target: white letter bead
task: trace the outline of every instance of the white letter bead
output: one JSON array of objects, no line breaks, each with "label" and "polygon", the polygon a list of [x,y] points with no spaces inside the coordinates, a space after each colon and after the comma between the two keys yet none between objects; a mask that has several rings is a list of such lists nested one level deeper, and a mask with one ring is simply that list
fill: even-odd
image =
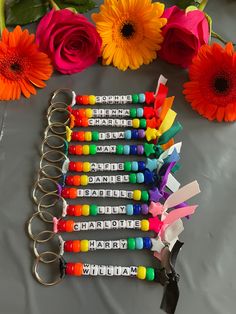
[{"label": "white letter bead", "polygon": [[120,245],[119,243],[119,245],[120,249],[122,249],[126,250],[128,246],[127,244],[127,240],[126,239],[123,239],[119,240]]},{"label": "white letter bead", "polygon": [[138,267],[134,266],[130,266],[130,275],[132,276],[136,276]]},{"label": "white letter bead", "polygon": [[96,241],[96,248],[97,250],[104,249],[105,246],[104,241]]},{"label": "white letter bead", "polygon": [[131,272],[130,267],[122,267],[122,276],[130,276]]},{"label": "white letter bead", "polygon": [[106,275],[109,276],[113,276],[114,274],[114,270],[113,266],[106,266]]},{"label": "white letter bead", "polygon": [[114,266],[114,275],[117,276],[121,276],[122,272],[122,267],[120,266]]},{"label": "white letter bead", "polygon": [[98,213],[100,214],[104,214],[105,212],[105,207],[103,206],[99,206],[98,209]]},{"label": "white letter bead", "polygon": [[104,265],[99,265],[98,268],[98,275],[103,276],[107,275],[106,274],[106,266]]},{"label": "white letter bead", "polygon": [[118,240],[113,240],[115,241],[111,241],[111,249],[114,249],[112,250],[116,249],[120,249],[120,241]]},{"label": "white letter bead", "polygon": [[105,229],[111,229],[111,221],[103,221],[104,230]]},{"label": "white letter bead", "polygon": [[89,243],[89,249],[90,251],[95,250],[96,250],[96,240],[90,240],[88,241]]},{"label": "white letter bead", "polygon": [[90,275],[90,265],[88,264],[83,264],[83,268],[82,273],[84,275]]}]

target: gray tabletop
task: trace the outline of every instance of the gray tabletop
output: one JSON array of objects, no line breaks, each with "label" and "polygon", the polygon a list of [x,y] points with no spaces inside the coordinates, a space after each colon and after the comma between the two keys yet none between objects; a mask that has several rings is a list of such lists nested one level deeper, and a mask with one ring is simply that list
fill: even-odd
[{"label": "gray tabletop", "polygon": [[[163,289],[157,284],[122,278],[67,278],[58,286],[46,288],[35,281],[31,271],[33,262],[32,245],[26,233],[26,221],[35,210],[31,197],[31,189],[38,170],[40,154],[39,150],[46,122],[45,115],[51,93],[61,87],[68,87],[82,94],[126,94],[154,89],[159,75],[162,74],[168,78],[169,94],[176,96],[174,108],[178,113],[178,118],[185,129],[176,138],[184,142],[181,156],[182,168],[176,176],[183,185],[195,179],[199,181],[202,193],[193,200],[200,205],[195,215],[185,223],[185,230],[181,237],[185,244],[177,262],[177,271],[181,274],[180,288],[181,294],[176,314],[219,313],[231,314],[235,313],[236,278],[234,269],[236,252],[234,240],[236,235],[235,192],[235,148],[235,124],[221,124],[209,122],[198,115],[185,101],[182,94],[182,85],[187,79],[187,72],[176,67],[157,60],[148,66],[142,66],[139,70],[122,72],[112,67],[103,67],[98,63],[82,73],[66,76],[55,73],[47,83],[47,87],[28,100],[22,98],[16,102],[2,102],[0,108],[0,201],[1,207],[0,230],[0,313],[7,314],[79,313],[88,314],[96,313],[109,314],[147,313],[152,314],[162,313],[159,307]],[[66,259],[73,261],[80,260],[87,263],[128,265],[155,265],[155,259],[147,252],[136,252],[100,251],[77,255],[65,255]],[[213,28],[228,39],[236,41],[235,32],[236,1],[230,0],[214,0],[209,3],[207,10],[215,22]],[[129,236],[130,232],[94,232],[82,233],[75,238],[115,239]],[[140,234],[133,231],[133,235]]]}]

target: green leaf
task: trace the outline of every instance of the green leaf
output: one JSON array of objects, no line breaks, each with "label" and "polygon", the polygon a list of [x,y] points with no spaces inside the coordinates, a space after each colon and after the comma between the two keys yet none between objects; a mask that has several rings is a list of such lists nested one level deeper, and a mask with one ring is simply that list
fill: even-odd
[{"label": "green leaf", "polygon": [[18,1],[13,1],[10,6],[7,7],[6,14],[6,24],[9,25],[24,25],[33,22],[37,21],[39,19],[47,13],[49,6],[48,7],[48,2],[44,0],[16,0]]},{"label": "green leaf", "polygon": [[205,8],[208,2],[208,0],[202,0],[199,6],[199,10],[203,11]]},{"label": "green leaf", "polygon": [[191,0],[178,0],[176,5],[180,8],[183,9],[185,9],[190,6],[194,6],[198,7],[201,1],[202,0],[195,0],[197,1]]},{"label": "green leaf", "polygon": [[211,38],[212,30],[212,20],[211,16],[210,16],[206,13],[205,12],[205,16],[207,20],[209,25],[209,29],[210,37],[208,38]]},{"label": "green leaf", "polygon": [[81,13],[85,13],[86,12],[93,9],[96,5],[94,1],[90,0],[56,0],[57,5],[62,9],[70,7],[70,8],[74,8],[77,12]]},{"label": "green leaf", "polygon": [[188,6],[185,10],[186,13],[197,10],[199,9],[195,6],[191,5],[192,6]]}]

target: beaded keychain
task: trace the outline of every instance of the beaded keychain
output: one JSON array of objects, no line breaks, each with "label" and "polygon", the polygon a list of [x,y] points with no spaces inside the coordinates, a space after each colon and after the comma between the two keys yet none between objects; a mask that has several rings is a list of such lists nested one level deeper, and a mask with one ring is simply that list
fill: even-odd
[{"label": "beaded keychain", "polygon": [[[173,138],[182,128],[178,122],[174,122],[176,114],[171,108],[174,98],[166,98],[168,90],[165,78],[161,76],[155,93],[151,92],[122,96],[112,96],[76,95],[72,90],[72,100],[69,106],[64,102],[56,102],[56,96],[67,89],[58,90],[54,93],[48,112],[48,123],[41,149],[42,153],[38,178],[33,189],[33,197],[37,205],[37,212],[29,219],[28,229],[29,235],[34,241],[34,250],[36,257],[34,268],[34,273],[38,281],[45,285],[53,285],[61,281],[65,275],[81,276],[85,275],[98,276],[129,276],[159,282],[166,287],[161,306],[167,313],[174,313],[177,304],[179,293],[177,282],[178,278],[174,268],[177,255],[182,245],[178,238],[183,229],[182,218],[187,217],[195,212],[197,205],[189,206],[184,202],[200,192],[197,182],[195,181],[179,189],[180,185],[171,173],[177,171],[181,143],[174,144]],[[147,249],[153,252],[155,257],[161,261],[162,269],[140,266],[111,266],[76,263],[66,263],[63,258],[64,252],[78,253],[92,251],[101,249],[108,250],[136,250]],[[131,237],[124,239],[99,241],[82,239],[68,240],[64,241],[59,233],[64,232],[95,230],[113,230],[135,229],[146,232],[153,231],[156,237]],[[101,163],[70,160],[66,155],[95,155],[100,153],[105,154],[151,156],[155,159],[138,160],[109,163]],[[99,197],[140,200],[144,203],[139,203],[111,206],[103,206],[92,204],[70,204],[66,203],[67,198],[74,199],[83,197],[94,198]],[[98,221],[81,221],[65,220],[61,217],[70,216],[96,216],[101,214],[152,215],[152,217],[144,219],[118,219]],[[91,184],[118,183],[142,184],[151,185],[148,190],[132,190],[78,189],[72,186],[86,186]],[[45,282],[39,274],[38,270],[40,262],[51,263],[55,261],[59,262],[60,277],[52,282]],[[145,140],[152,143],[120,145],[70,145],[70,141],[89,142],[95,142],[114,139],[135,140]],[[73,109],[75,103],[79,105],[112,104],[145,104],[149,106],[126,109]],[[55,236],[59,238],[59,254],[54,252],[44,252],[39,254],[37,248],[39,243],[48,241]],[[121,131],[109,132],[74,130],[74,127],[86,127],[88,126],[130,127],[134,129]],[[44,222],[52,223],[53,231],[46,230],[36,235],[32,233],[31,225],[35,217],[40,217]],[[96,176],[86,173],[99,171],[123,171],[132,173]],[[60,200],[62,204],[62,213],[59,219],[50,213],[50,209],[56,209]],[[55,121],[54,116],[65,112],[69,118],[63,122]],[[68,171],[82,172],[87,174],[69,175]],[[40,240],[41,235],[49,233],[48,239]],[[170,189],[173,193],[166,192],[166,188]],[[53,176],[50,172],[57,172]],[[38,192],[42,195],[39,199]],[[163,206],[160,201],[164,201]]]}]

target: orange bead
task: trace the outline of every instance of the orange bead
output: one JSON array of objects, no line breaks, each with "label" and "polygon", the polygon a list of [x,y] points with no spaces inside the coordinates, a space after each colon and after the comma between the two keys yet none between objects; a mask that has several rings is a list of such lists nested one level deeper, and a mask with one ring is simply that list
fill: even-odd
[{"label": "orange bead", "polygon": [[78,155],[82,155],[83,151],[83,146],[79,145],[76,145],[75,148],[75,154]]},{"label": "orange bead", "polygon": [[75,209],[74,214],[76,216],[81,216],[82,214],[82,205],[75,205]]},{"label": "orange bead", "polygon": [[75,165],[75,171],[80,172],[82,172],[83,168],[83,162],[76,162]]},{"label": "orange bead", "polygon": [[66,223],[66,232],[73,232],[74,222],[71,220],[67,220]]},{"label": "orange bead", "polygon": [[77,140],[83,142],[84,142],[85,138],[85,132],[83,131],[79,131],[77,134]]},{"label": "orange bead", "polygon": [[83,105],[88,105],[89,103],[89,96],[87,95],[83,95],[82,97]]},{"label": "orange bead", "polygon": [[77,189],[75,188],[70,188],[69,191],[69,198],[71,199],[75,199],[77,196]]},{"label": "orange bead", "polygon": [[77,276],[81,276],[83,271],[83,264],[81,263],[75,263],[74,266],[74,275]]},{"label": "orange bead", "polygon": [[88,127],[88,118],[81,118],[81,126],[86,127]]},{"label": "orange bead", "polygon": [[86,110],[84,109],[79,109],[78,112],[79,114],[77,115],[81,118],[86,117]]},{"label": "orange bead", "polygon": [[73,177],[74,181],[74,185],[76,186],[80,186],[81,181],[81,177],[79,176],[75,176]]},{"label": "orange bead", "polygon": [[80,240],[74,240],[73,243],[73,252],[78,253],[76,252],[80,252]]}]

